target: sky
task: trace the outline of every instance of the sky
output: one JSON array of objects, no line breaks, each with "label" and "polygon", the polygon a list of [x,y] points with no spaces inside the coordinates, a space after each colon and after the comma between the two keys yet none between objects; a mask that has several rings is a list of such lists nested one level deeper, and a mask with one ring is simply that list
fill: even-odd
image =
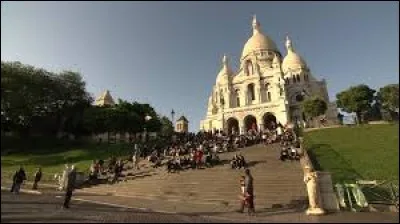
[{"label": "sky", "polygon": [[255,13],[264,33],[274,40],[282,54],[286,55],[284,44],[286,34],[290,36],[295,49],[305,60],[316,78],[327,80],[329,96],[333,101],[337,93],[353,85],[364,83],[375,89],[391,83],[399,83],[399,2],[258,2],[240,1],[230,2],[117,2],[113,1],[95,2],[7,2],[1,1],[1,61],[17,61],[56,72],[67,70],[80,72],[87,84],[87,90],[97,97],[107,88],[113,97],[150,104],[161,114],[170,117],[172,108],[176,113],[175,119],[183,115],[188,118],[190,131],[198,131],[201,119],[205,118],[207,102],[218,73],[221,68],[221,57],[226,53],[233,70],[237,70],[239,60],[244,44],[252,35],[251,23],[252,17]]}]

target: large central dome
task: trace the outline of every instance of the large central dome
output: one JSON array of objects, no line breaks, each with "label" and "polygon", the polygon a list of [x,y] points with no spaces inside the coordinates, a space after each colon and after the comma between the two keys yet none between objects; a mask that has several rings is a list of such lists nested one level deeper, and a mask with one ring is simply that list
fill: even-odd
[{"label": "large central dome", "polygon": [[255,51],[261,50],[278,51],[276,44],[266,35],[262,34],[260,27],[260,25],[256,19],[254,15],[252,26],[253,26],[253,33],[252,37],[248,40],[244,46],[241,58],[242,59],[251,53]]}]

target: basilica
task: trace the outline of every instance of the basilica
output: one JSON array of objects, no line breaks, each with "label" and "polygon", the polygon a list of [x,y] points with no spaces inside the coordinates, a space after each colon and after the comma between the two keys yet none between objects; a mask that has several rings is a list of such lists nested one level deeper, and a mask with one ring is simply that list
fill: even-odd
[{"label": "basilica", "polygon": [[200,123],[200,129],[206,131],[224,130],[229,133],[234,132],[242,133],[252,129],[260,130],[269,129],[279,123],[283,125],[294,122],[306,125],[306,119],[301,108],[302,100],[312,96],[318,96],[327,102],[328,109],[325,115],[328,121],[335,122],[337,113],[335,103],[330,103],[328,94],[326,81],[315,79],[305,61],[296,51],[289,37],[286,37],[285,47],[287,51],[286,56],[282,56],[273,40],[262,32],[260,24],[254,15],[252,23],[253,33],[244,46],[240,59],[238,71],[234,71],[230,68],[227,56],[223,55],[221,68],[216,78],[216,82],[209,97],[206,117]]}]

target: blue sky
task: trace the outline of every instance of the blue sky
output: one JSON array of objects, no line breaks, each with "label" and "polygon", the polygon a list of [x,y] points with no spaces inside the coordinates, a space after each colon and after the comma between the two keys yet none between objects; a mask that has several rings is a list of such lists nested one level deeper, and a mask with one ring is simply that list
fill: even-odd
[{"label": "blue sky", "polygon": [[235,70],[244,45],[251,34],[251,15],[256,14],[264,32],[274,40],[283,55],[287,55],[284,46],[285,35],[289,34],[296,50],[306,61],[315,77],[327,79],[330,98],[334,100],[337,93],[352,85],[364,83],[373,88],[378,88],[386,84],[399,82],[399,2],[393,2],[133,2],[1,2],[1,61],[19,61],[53,71],[59,71],[68,69],[81,72],[87,84],[88,91],[97,96],[105,89],[109,89],[113,97],[150,103],[162,114],[170,117],[171,108],[176,111],[176,117],[184,114],[190,121],[190,131],[199,129],[199,121],[205,116],[207,100],[221,65],[221,57],[225,53],[229,56],[231,64]]}]

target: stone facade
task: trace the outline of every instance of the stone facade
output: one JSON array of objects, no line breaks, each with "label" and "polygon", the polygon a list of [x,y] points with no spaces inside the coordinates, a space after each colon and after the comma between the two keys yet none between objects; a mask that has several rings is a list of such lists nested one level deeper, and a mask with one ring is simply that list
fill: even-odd
[{"label": "stone facade", "polygon": [[115,104],[115,102],[112,97],[109,91],[107,90],[106,90],[95,100],[94,104],[97,106],[114,106]]},{"label": "stone facade", "polygon": [[187,117],[181,116],[176,122],[176,129],[175,127],[176,132],[183,133],[188,133],[188,127],[189,123],[187,119],[185,118]]},{"label": "stone facade", "polygon": [[229,132],[234,131],[242,133],[251,128],[261,130],[272,126],[277,123],[285,124],[289,122],[301,122],[304,118],[301,108],[301,103],[304,99],[315,95],[320,97],[328,103],[328,109],[326,115],[329,121],[336,121],[337,110],[334,103],[330,103],[325,80],[316,80],[312,75],[306,63],[295,51],[288,36],[286,40],[287,55],[283,57],[272,40],[268,36],[263,34],[259,23],[254,15],[252,26],[253,34],[244,47],[240,60],[240,64],[238,72],[233,72],[229,66],[227,58],[224,54],[222,61],[222,68],[217,76],[215,84],[209,97],[206,118],[200,122],[200,129],[207,131],[223,130]]}]

